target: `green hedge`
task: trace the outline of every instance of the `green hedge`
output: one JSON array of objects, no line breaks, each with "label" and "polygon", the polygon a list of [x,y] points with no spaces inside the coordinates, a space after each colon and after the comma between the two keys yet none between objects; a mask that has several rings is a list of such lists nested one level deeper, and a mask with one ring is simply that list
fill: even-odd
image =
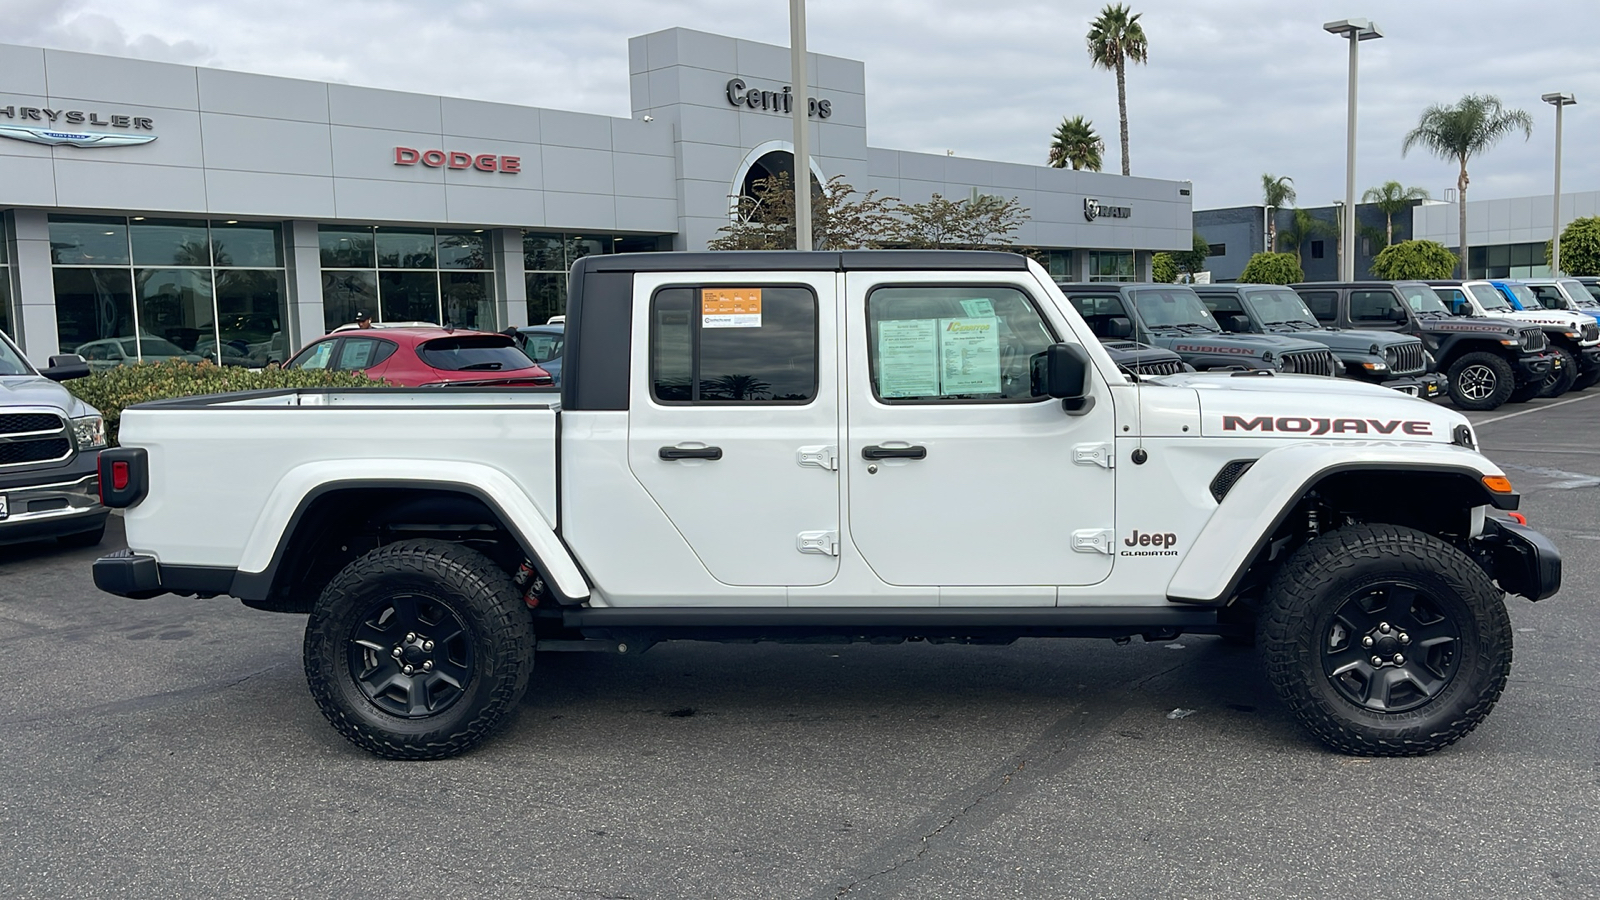
[{"label": "green hedge", "polygon": [[116,447],[121,414],[126,407],[162,399],[268,389],[320,387],[365,387],[384,386],[384,382],[368,378],[364,373],[319,370],[253,369],[217,366],[207,361],[195,364],[178,361],[123,366],[65,382],[64,386],[76,396],[100,411],[104,415],[109,443]]}]

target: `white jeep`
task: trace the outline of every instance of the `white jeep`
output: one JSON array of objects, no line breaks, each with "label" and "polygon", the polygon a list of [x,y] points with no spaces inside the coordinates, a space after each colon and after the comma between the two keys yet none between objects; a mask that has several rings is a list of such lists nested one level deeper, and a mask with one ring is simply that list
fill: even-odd
[{"label": "white jeep", "polygon": [[342,735],[382,757],[436,759],[476,746],[518,706],[539,649],[638,652],[663,639],[1008,642],[1023,637],[1171,638],[1187,632],[1256,640],[1275,689],[1314,735],[1341,752],[1384,755],[1421,754],[1455,742],[1482,721],[1505,685],[1513,647],[1503,594],[1543,599],[1559,588],[1560,555],[1546,538],[1497,513],[1519,503],[1503,472],[1475,449],[1473,429],[1459,413],[1382,388],[1343,380],[1256,372],[1130,376],[1120,371],[1042,268],[1020,256],[998,253],[869,251],[646,254],[584,257],[572,271],[561,393],[503,389],[281,390],[150,403],[124,412],[120,447],[101,456],[107,504],[124,509],[130,549],[96,562],[95,583],[120,596],[231,595],[256,608],[308,614],[304,665],[315,700]]}]

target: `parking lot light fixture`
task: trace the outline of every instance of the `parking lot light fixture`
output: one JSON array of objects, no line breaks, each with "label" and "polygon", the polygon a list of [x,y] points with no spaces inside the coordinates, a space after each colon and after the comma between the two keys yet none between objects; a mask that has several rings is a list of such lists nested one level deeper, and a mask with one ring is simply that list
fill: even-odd
[{"label": "parking lot light fixture", "polygon": [[[1349,39],[1348,93],[1347,108],[1347,153],[1345,206],[1353,211],[1355,207],[1355,174],[1356,108],[1358,65],[1358,45],[1362,41],[1380,38],[1384,36],[1376,24],[1365,18],[1352,18],[1324,23],[1324,31]],[[1341,236],[1341,246],[1348,248],[1354,244],[1355,215],[1345,216]],[[1340,280],[1354,281],[1354,253],[1343,253],[1340,266]]]},{"label": "parking lot light fixture", "polygon": [[1575,105],[1576,101],[1573,93],[1561,92],[1543,94],[1541,98],[1544,102],[1554,105],[1556,110],[1553,202],[1551,256],[1551,276],[1561,275],[1560,263],[1561,195],[1562,112],[1565,105]]}]

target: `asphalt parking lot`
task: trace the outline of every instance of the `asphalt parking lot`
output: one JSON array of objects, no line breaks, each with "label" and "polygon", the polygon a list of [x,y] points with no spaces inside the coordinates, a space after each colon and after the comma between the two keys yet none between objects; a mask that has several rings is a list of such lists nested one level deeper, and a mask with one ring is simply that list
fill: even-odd
[{"label": "asphalt parking lot", "polygon": [[82,896],[680,898],[987,897],[1593,897],[1600,894],[1600,614],[1593,604],[1600,568],[1600,389],[1473,415],[1484,449],[1513,476],[1531,524],[1555,538],[1566,558],[1564,591],[1539,605],[1510,601],[1517,651],[1509,686],[1487,723],[1457,745],[1426,759],[1356,759],[1324,752],[1291,719],[1260,676],[1253,653],[1205,636],[1117,647],[1108,641],[1024,641],[1009,647],[664,644],[637,658],[564,653],[543,657],[514,727],[469,756],[436,763],[385,763],[353,748],[326,725],[307,694],[299,659],[304,617],[254,612],[229,599],[126,601],[95,591],[88,563],[121,544],[118,526],[94,552],[33,545],[0,549],[0,888],[5,897]]}]

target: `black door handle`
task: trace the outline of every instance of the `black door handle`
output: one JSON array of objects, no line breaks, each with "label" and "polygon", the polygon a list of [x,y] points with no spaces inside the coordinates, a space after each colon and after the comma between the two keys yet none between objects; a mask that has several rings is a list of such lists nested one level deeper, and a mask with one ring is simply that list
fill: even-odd
[{"label": "black door handle", "polygon": [[867,460],[895,459],[899,458],[920,460],[926,458],[927,454],[926,448],[922,446],[896,447],[889,447],[870,445],[862,448],[862,457]]},{"label": "black door handle", "polygon": [[722,450],[718,447],[692,448],[669,447],[659,448],[659,457],[663,460],[674,460],[695,459],[718,460],[722,458]]}]

